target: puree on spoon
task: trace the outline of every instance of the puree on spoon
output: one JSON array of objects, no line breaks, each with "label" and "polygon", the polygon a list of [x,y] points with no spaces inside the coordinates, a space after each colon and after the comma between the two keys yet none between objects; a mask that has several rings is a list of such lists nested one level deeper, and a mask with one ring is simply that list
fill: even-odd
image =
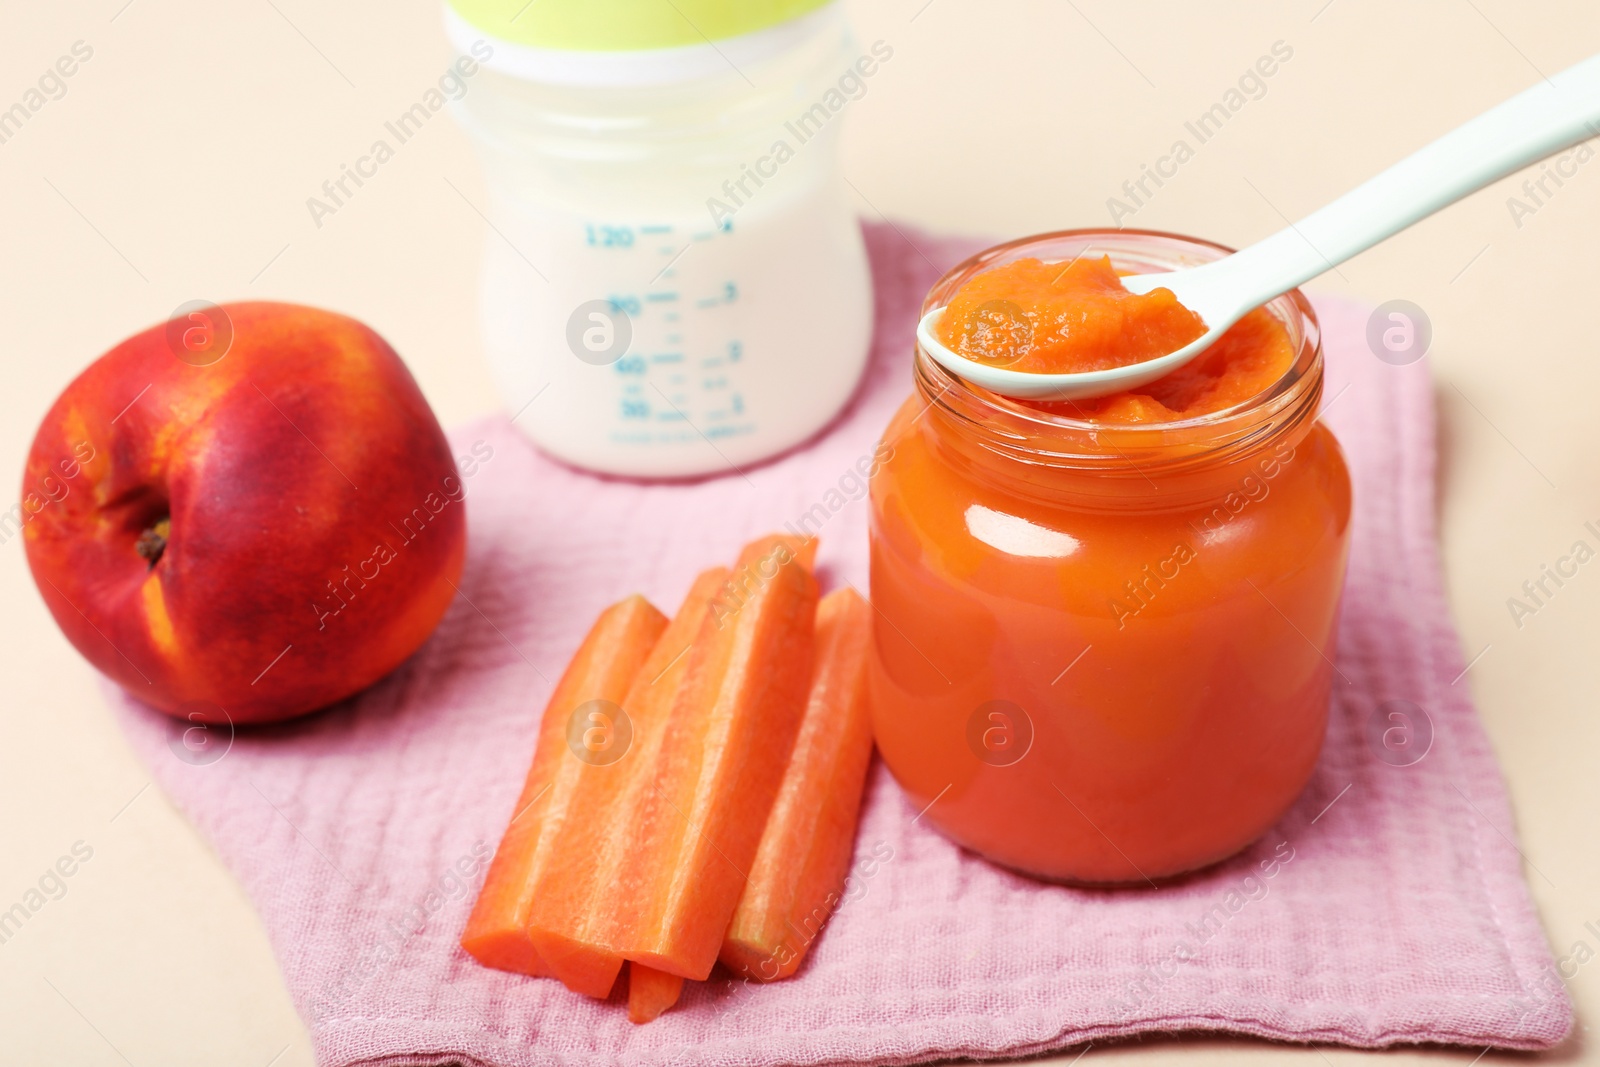
[{"label": "puree on spoon", "polygon": [[[1180,304],[1170,290],[1159,288],[1141,296],[1124,288],[1108,257],[1061,263],[1023,258],[973,276],[953,296],[937,325],[938,338],[950,349],[971,360],[1031,373],[1070,373],[1130,365],[1171,353],[1201,336],[1206,330],[1201,317]],[[1295,347],[1281,321],[1260,307],[1248,313],[1200,357],[1152,383],[1103,397],[1066,401],[1023,401],[1043,410],[1090,420],[1120,423],[1170,422],[1222,411],[1254,397],[1278,381],[1294,363]]]}]

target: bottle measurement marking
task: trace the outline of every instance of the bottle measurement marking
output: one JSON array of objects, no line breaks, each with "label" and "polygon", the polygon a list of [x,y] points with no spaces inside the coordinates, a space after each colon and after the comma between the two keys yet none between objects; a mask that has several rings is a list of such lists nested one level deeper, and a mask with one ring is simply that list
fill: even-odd
[{"label": "bottle measurement marking", "polygon": [[742,340],[715,335],[732,324],[719,320],[715,309],[736,303],[740,296],[738,279],[725,277],[721,283],[693,285],[698,292],[685,292],[674,278],[679,259],[691,253],[692,245],[730,232],[731,226],[695,231],[660,223],[621,225],[595,223],[585,226],[585,239],[594,252],[658,257],[665,264],[650,282],[606,298],[614,309],[634,320],[633,346],[614,364],[621,421],[613,439],[639,444],[655,441],[676,443],[702,437],[725,437],[754,432],[735,378],[741,362]]},{"label": "bottle measurement marking", "polygon": [[738,298],[738,288],[734,282],[729,281],[724,283],[721,291],[715,295],[698,299],[696,303],[696,307],[704,309],[736,302]]},{"label": "bottle measurement marking", "polygon": [[635,238],[634,229],[628,226],[618,226],[587,224],[585,228],[587,244],[592,247],[625,249],[633,246]]}]

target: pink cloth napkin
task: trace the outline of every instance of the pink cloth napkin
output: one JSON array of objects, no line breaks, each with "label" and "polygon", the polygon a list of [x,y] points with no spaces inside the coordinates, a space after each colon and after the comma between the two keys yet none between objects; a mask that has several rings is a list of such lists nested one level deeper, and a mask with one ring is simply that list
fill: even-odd
[{"label": "pink cloth napkin", "polygon": [[[1368,1047],[1418,1041],[1537,1050],[1562,1040],[1573,1018],[1524,884],[1511,813],[1494,757],[1469,699],[1463,655],[1442,594],[1434,531],[1434,432],[1427,366],[1393,367],[1373,357],[1364,341],[1368,308],[1318,299],[1328,354],[1327,418],[1346,447],[1357,487],[1353,549],[1338,650],[1340,672],[1325,755],[1298,805],[1250,851],[1161,890],[1088,891],[1041,884],[990,866],[927,829],[881,764],[870,773],[851,892],[794,980],[750,986],[722,974],[688,986],[678,1007],[647,1027],[629,1024],[621,1003],[589,1001],[550,981],[482,969],[456,943],[531,756],[539,710],[589,623],[606,604],[639,590],[670,611],[701,567],[734,558],[740,543],[822,505],[831,515],[820,531],[823,584],[867,584],[866,504],[854,470],[909,389],[909,356],[916,306],[938,273],[978,246],[875,225],[867,229],[877,288],[878,335],[867,380],[847,412],[821,438],[767,466],[691,484],[648,485],[590,477],[541,457],[500,417],[465,426],[450,435],[459,455],[486,455],[467,480],[471,548],[460,595],[432,640],[394,675],[343,706],[292,724],[239,734],[220,760],[183,759],[173,723],[114,692],[121,722],[157,780],[205,833],[256,904],[322,1064],[807,1064],[1018,1055],[1150,1031],[1218,1031]],[[1379,741],[1395,701],[1411,701],[1409,734]]]}]

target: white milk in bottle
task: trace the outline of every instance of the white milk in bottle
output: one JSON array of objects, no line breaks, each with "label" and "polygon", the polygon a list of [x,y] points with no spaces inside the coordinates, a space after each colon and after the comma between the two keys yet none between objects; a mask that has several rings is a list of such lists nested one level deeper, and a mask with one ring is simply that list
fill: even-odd
[{"label": "white milk in bottle", "polygon": [[872,291],[862,238],[837,163],[837,140],[844,113],[894,53],[886,44],[856,48],[836,4],[805,0],[678,0],[673,4],[635,0],[451,0],[445,23],[456,46],[483,66],[456,110],[484,159],[490,200],[482,290],[482,330],[492,369],[515,424],[542,449],[569,463],[601,472],[646,477],[685,477],[734,471],[798,444],[825,426],[848,400],[860,377],[871,339]]}]

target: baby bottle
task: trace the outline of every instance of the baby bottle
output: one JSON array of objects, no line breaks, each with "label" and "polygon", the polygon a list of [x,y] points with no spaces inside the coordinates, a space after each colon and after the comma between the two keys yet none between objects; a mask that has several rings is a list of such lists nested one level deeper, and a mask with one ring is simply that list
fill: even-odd
[{"label": "baby bottle", "polygon": [[576,466],[623,476],[681,477],[728,472],[781,452],[821,430],[848,400],[862,372],[870,341],[873,298],[864,245],[838,166],[837,146],[844,113],[894,53],[881,42],[865,52],[855,47],[837,3],[807,0],[449,0],[444,17],[453,45],[477,66],[455,110],[484,159],[490,201],[481,295],[483,339],[494,376],[517,426],[544,451]]}]

